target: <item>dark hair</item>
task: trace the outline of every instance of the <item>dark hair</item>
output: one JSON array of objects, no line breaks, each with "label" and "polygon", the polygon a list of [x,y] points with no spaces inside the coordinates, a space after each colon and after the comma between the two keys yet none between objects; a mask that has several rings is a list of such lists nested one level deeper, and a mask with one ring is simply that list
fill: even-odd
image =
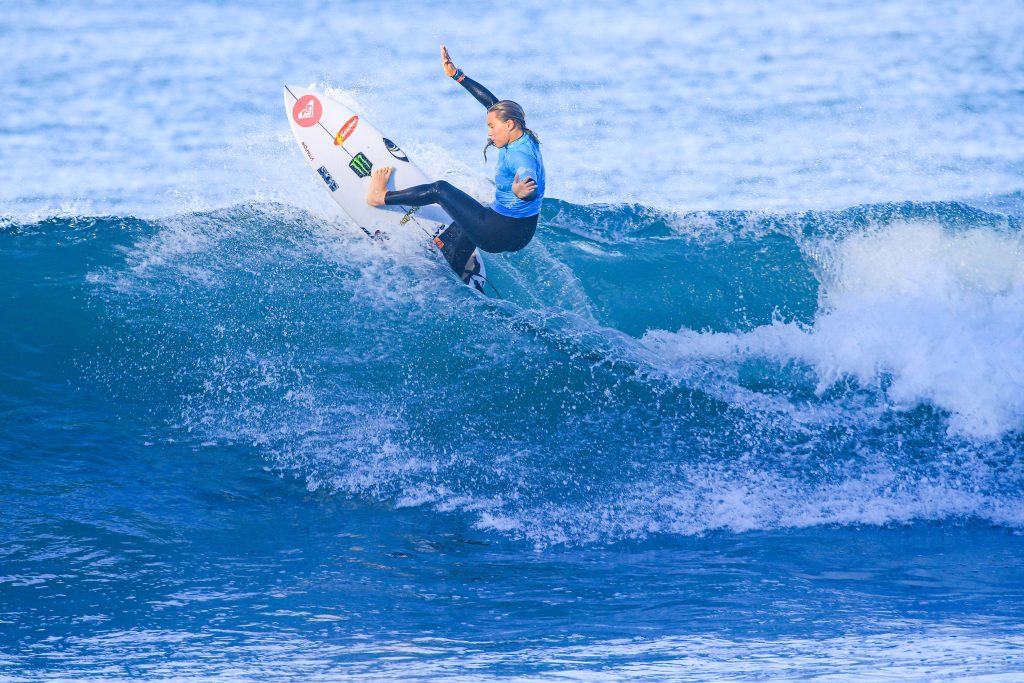
[{"label": "dark hair", "polygon": [[[490,106],[487,111],[496,113],[499,121],[505,122],[510,120],[523,130],[523,132],[531,137],[536,144],[540,144],[539,137],[525,125],[525,113],[522,107],[516,102],[509,100],[501,100]],[[483,151],[486,162],[488,148],[494,144],[491,140],[489,140]]]}]

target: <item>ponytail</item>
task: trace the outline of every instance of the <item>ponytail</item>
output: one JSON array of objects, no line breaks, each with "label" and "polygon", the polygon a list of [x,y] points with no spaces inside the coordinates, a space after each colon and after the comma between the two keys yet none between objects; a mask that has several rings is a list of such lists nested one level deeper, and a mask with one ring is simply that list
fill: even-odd
[{"label": "ponytail", "polygon": [[[540,145],[540,139],[533,131],[526,127],[525,120],[525,112],[519,104],[510,100],[501,100],[490,106],[487,111],[496,113],[499,121],[505,122],[511,120],[527,135],[538,145]],[[493,142],[489,140],[483,150],[485,161],[487,160],[487,151],[489,147],[493,146]]]}]

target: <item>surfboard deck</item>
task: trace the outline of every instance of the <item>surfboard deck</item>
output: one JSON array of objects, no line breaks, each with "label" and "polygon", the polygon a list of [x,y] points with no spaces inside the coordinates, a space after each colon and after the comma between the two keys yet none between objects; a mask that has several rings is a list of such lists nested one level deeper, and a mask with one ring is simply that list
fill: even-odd
[{"label": "surfboard deck", "polygon": [[478,249],[439,205],[420,207],[394,206],[372,207],[365,202],[372,170],[376,165],[390,165],[396,167],[388,183],[389,189],[402,189],[432,181],[415,165],[395,142],[349,108],[326,95],[301,87],[288,85],[284,87],[284,102],[291,129],[307,161],[323,182],[326,190],[345,213],[349,215],[366,236],[380,238],[412,238],[432,242],[462,282],[483,293],[486,280],[485,267]]}]

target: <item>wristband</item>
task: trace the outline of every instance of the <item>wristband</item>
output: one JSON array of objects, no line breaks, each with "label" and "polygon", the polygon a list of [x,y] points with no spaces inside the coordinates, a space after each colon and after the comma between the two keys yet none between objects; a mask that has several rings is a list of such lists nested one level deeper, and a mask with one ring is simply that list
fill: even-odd
[{"label": "wristband", "polygon": [[461,83],[462,80],[465,76],[464,72],[460,69],[458,67],[455,74],[451,78],[456,81]]}]

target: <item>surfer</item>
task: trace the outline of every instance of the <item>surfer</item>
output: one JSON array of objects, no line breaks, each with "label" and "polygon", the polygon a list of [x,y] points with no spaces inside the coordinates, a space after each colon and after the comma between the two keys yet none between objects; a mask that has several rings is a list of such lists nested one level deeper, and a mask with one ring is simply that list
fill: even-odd
[{"label": "surfer", "polygon": [[395,167],[379,167],[373,171],[366,202],[373,206],[389,205],[421,206],[435,203],[441,205],[470,239],[481,249],[488,252],[518,251],[529,243],[535,232],[545,188],[545,174],[538,136],[525,126],[525,113],[520,105],[510,100],[499,100],[486,88],[470,78],[453,64],[446,47],[441,45],[441,54],[445,73],[459,83],[487,108],[486,123],[488,131],[488,142],[484,149],[484,160],[491,145],[500,149],[495,179],[496,191],[495,201],[487,207],[444,180],[393,191],[387,191],[387,183]]}]

